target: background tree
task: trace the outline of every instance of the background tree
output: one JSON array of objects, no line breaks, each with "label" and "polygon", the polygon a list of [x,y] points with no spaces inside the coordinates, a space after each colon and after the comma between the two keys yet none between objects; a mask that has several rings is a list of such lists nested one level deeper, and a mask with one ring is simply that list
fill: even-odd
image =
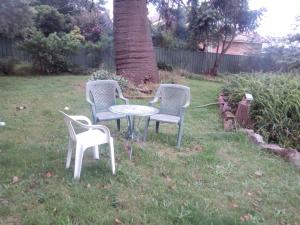
[{"label": "background tree", "polygon": [[116,70],[117,74],[124,76],[137,84],[149,82],[158,82],[158,73],[154,49],[150,35],[150,27],[147,15],[147,4],[146,0],[114,0],[114,42],[115,54]]},{"label": "background tree", "polygon": [[257,28],[260,17],[262,13],[262,10],[250,10],[248,6],[248,0],[210,0],[210,1],[202,3],[198,11],[197,16],[197,21],[193,27],[193,32],[198,38],[198,40],[206,44],[214,44],[216,47],[216,54],[214,63],[212,67],[209,72],[212,75],[217,75],[219,66],[224,55],[229,48],[231,44],[235,37],[239,34],[245,33],[253,31]]},{"label": "background tree", "polygon": [[67,32],[67,33],[73,28],[73,24],[71,23],[71,19],[64,15],[58,12],[56,8],[46,5],[35,6],[36,14],[34,17],[35,25],[35,27],[41,31],[47,36],[52,33],[57,32]]},{"label": "background tree", "polygon": [[300,16],[299,16],[295,18],[295,25],[293,33],[286,36],[287,37],[279,38],[270,38],[269,41],[268,46],[263,49],[264,55],[269,58],[275,61],[280,69],[284,71],[287,71],[292,72],[290,71],[300,72],[300,29],[299,31],[300,25]]},{"label": "background tree", "polygon": [[32,11],[28,4],[25,1],[21,0],[1,0],[0,7],[0,35],[2,35],[8,37],[14,37],[22,35],[22,33],[26,28],[31,26],[32,24]]}]

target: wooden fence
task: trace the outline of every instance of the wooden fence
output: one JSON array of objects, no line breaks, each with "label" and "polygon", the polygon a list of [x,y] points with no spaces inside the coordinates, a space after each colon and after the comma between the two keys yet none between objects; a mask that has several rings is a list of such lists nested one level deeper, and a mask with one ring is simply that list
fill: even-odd
[{"label": "wooden fence", "polygon": [[[176,49],[155,48],[157,61],[171,65],[175,68],[180,68],[195,73],[206,73],[212,66],[216,55],[213,53],[199,52],[186,50]],[[89,52],[83,48],[82,48],[77,51],[77,53],[70,58],[71,62],[76,65],[85,68],[92,68],[103,67],[109,69],[115,69],[114,58],[114,54],[112,49],[102,52],[97,51]],[[247,71],[257,71],[261,69],[255,68],[258,63],[252,63],[259,61],[259,57],[238,56],[232,55],[225,55],[219,68],[220,73],[235,73]],[[11,56],[23,61],[32,62],[30,55],[22,51],[18,47],[18,41],[0,37],[0,58],[3,58]],[[247,69],[244,68],[246,64]]]}]

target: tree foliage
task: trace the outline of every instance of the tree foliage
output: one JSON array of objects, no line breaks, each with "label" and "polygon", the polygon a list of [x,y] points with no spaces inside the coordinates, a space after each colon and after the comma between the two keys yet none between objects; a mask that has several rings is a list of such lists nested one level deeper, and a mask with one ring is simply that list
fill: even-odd
[{"label": "tree foliage", "polygon": [[110,35],[112,34],[112,22],[109,17],[108,13],[105,11],[101,11],[101,9],[97,9],[99,10],[85,11],[75,17],[75,23],[80,29],[82,33],[87,41],[96,42],[100,41],[101,39],[101,35],[107,34]]},{"label": "tree foliage", "polygon": [[35,6],[36,14],[34,17],[35,25],[35,27],[41,31],[47,36],[52,33],[57,32],[70,32],[70,31],[73,27],[73,25],[70,18],[58,12],[56,8],[46,5]]},{"label": "tree foliage", "polygon": [[292,71],[299,72],[300,70],[300,33],[299,29],[300,25],[300,17],[297,17],[294,32],[293,34],[290,34],[285,37],[281,38],[273,38],[269,40],[269,44],[268,45],[264,50],[264,54],[268,57],[275,61],[280,66],[279,68],[284,71]]},{"label": "tree foliage", "polygon": [[32,56],[34,66],[37,70],[48,74],[51,73],[63,72],[67,72],[69,67],[69,56],[77,50],[83,37],[78,34],[78,27],[77,30],[74,30],[69,33],[59,34],[55,32],[48,35],[50,36],[45,36],[44,33],[36,29],[32,29],[27,31],[24,42],[22,43],[21,48]]},{"label": "tree foliage", "polygon": [[218,68],[223,56],[229,48],[234,38],[239,34],[243,33],[247,33],[253,31],[257,28],[260,17],[262,13],[262,10],[250,10],[248,6],[248,0],[210,0],[202,3],[198,10],[197,17],[196,21],[190,31],[195,34],[193,35],[198,38],[198,41],[203,43],[204,47],[208,45],[215,45],[217,50],[215,61],[213,68],[211,68],[210,72],[212,75],[216,75],[218,71]]},{"label": "tree foliage", "polygon": [[29,6],[25,1],[21,0],[1,0],[0,9],[0,34],[1,34],[7,37],[14,37],[22,35],[22,31],[23,32],[25,28],[30,27],[32,24],[32,11]]}]

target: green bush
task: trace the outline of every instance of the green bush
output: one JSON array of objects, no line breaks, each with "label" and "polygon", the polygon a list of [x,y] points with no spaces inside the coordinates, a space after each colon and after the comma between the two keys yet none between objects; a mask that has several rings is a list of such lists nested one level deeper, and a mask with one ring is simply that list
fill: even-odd
[{"label": "green bush", "polygon": [[35,69],[41,72],[49,74],[50,73],[67,72],[71,66],[69,58],[71,54],[75,53],[79,47],[81,42],[81,38],[76,30],[67,34],[65,33],[58,34],[56,33],[51,33],[47,38],[40,30],[33,29],[28,31],[23,42],[20,47],[31,55],[33,60],[33,65]]},{"label": "green bush", "polygon": [[128,87],[128,80],[121,76],[119,76],[106,70],[102,69],[96,71],[91,74],[91,80],[113,80],[117,81],[123,91]]},{"label": "green bush", "polygon": [[0,61],[0,73],[7,74],[5,75],[10,75],[14,74],[14,69],[15,65],[19,62],[18,60],[12,57],[8,57],[6,58],[1,58]]},{"label": "green bush", "polygon": [[291,147],[300,149],[300,80],[299,76],[291,75],[257,75],[252,76],[248,75],[249,76],[235,76],[223,89],[224,93],[228,95],[231,106],[236,107],[238,103],[242,98],[246,92],[251,93],[255,99],[252,103],[250,112],[254,123],[254,129],[264,136],[265,140],[271,143],[278,143],[286,147]]},{"label": "green bush", "polygon": [[73,26],[68,17],[69,16],[59,13],[57,9],[48,5],[40,5],[35,7],[35,14],[34,19],[35,27],[44,33],[45,37],[52,33],[57,32],[69,32],[72,30]]},{"label": "green bush", "polygon": [[32,64],[26,63],[18,63],[20,64],[16,64],[14,68],[14,74],[19,75],[32,75],[36,72],[33,69]]}]

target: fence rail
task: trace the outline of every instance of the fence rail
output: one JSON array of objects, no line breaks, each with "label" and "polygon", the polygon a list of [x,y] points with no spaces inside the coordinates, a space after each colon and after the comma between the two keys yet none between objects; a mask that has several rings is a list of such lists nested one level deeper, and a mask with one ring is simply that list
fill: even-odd
[{"label": "fence rail", "polygon": [[[177,49],[155,48],[156,56],[158,62],[163,62],[177,68],[180,68],[195,73],[206,73],[213,65],[216,54],[212,53],[191,51],[187,50]],[[95,51],[91,52],[86,51],[83,47],[70,57],[71,62],[76,65],[85,68],[95,68],[101,66],[110,69],[115,69],[114,57],[114,53],[112,49],[104,52]],[[235,73],[247,71],[256,71],[261,70],[257,64],[260,60],[260,56],[247,56],[225,55],[220,65],[219,70],[222,73]],[[23,61],[30,62],[32,61],[30,55],[24,52],[18,48],[19,41],[0,37],[0,58],[13,57]]]}]

